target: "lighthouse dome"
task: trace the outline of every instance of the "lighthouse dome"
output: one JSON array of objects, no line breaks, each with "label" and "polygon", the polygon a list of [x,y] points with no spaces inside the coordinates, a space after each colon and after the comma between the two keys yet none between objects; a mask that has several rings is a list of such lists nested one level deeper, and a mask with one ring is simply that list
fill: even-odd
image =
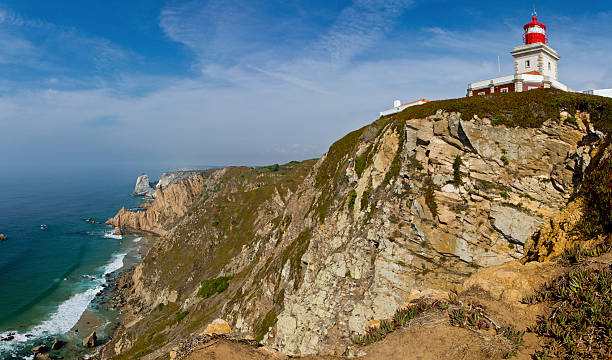
[{"label": "lighthouse dome", "polygon": [[546,33],[546,25],[543,24],[537,21],[537,16],[533,16],[532,21],[525,25],[524,26],[525,34],[524,32],[523,39],[525,44],[530,45],[528,44],[542,43],[547,44],[548,40]]}]

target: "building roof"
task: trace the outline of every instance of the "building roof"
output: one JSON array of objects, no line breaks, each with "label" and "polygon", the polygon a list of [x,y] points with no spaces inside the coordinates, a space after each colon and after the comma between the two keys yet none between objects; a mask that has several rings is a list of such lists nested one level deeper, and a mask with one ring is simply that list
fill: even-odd
[{"label": "building roof", "polygon": [[537,71],[531,71],[529,72],[525,72],[521,74],[534,75],[543,75],[543,74]]},{"label": "building roof", "polygon": [[525,25],[524,26],[524,30],[527,30],[527,28],[535,26],[539,26],[545,30],[548,28],[545,25],[537,21],[537,17],[533,15],[532,20],[532,21]]},{"label": "building roof", "polygon": [[430,102],[429,100],[425,99],[421,99],[419,100],[418,100],[407,103],[400,105],[400,107],[403,106],[413,104],[419,102],[426,102],[424,103]]}]

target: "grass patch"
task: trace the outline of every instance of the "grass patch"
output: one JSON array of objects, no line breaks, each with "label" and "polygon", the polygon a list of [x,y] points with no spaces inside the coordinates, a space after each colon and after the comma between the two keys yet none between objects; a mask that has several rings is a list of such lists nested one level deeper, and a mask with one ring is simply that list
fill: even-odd
[{"label": "grass patch", "polygon": [[508,199],[509,197],[509,195],[507,191],[505,190],[503,190],[500,192],[500,196],[504,199]]},{"label": "grass patch", "polygon": [[367,208],[368,204],[372,189],[370,188],[363,193],[362,196],[360,203],[360,210]]},{"label": "grass patch", "polygon": [[229,282],[231,279],[231,277],[219,277],[212,279],[206,280],[202,282],[202,286],[198,292],[198,296],[205,298],[208,298],[217,293],[221,293],[226,290],[229,286]]},{"label": "grass patch", "polygon": [[276,325],[277,319],[277,315],[274,308],[267,313],[262,321],[256,326],[255,331],[255,341],[261,342],[266,334],[272,326]]},{"label": "grass patch", "polygon": [[432,181],[431,178],[427,178],[426,182],[425,183],[425,200],[426,204],[428,207],[434,218],[438,215],[437,206],[434,195],[434,186]]},{"label": "grass patch", "polygon": [[357,174],[360,178],[367,165],[368,158],[370,154],[374,144],[370,144],[372,145],[369,145],[365,152],[359,156],[358,155],[355,159],[355,171]]},{"label": "grass patch", "polygon": [[502,155],[500,159],[503,163],[505,166],[509,165],[509,161],[507,157],[504,155]]},{"label": "grass patch", "polygon": [[357,193],[355,189],[352,189],[349,195],[348,203],[348,207],[351,212],[354,208],[355,202],[357,197]]},{"label": "grass patch", "polygon": [[518,349],[523,341],[524,331],[519,331],[512,327],[498,327],[491,321],[482,305],[469,303],[471,304],[461,305],[460,308],[449,311],[450,325],[470,329],[480,330],[495,327],[496,333],[508,339],[511,344],[511,349],[502,356],[507,359],[515,356]]},{"label": "grass patch", "polygon": [[390,333],[408,324],[410,320],[415,318],[427,311],[434,308],[446,308],[446,303],[438,300],[431,303],[421,302],[410,305],[407,307],[398,309],[395,313],[392,319],[388,319],[380,321],[380,326],[375,328],[374,327],[367,329],[366,334],[359,334],[354,336],[353,339],[354,344],[360,346],[365,346],[383,339]]},{"label": "grass patch", "polygon": [[460,167],[464,164],[460,155],[457,155],[453,163],[453,181],[454,185],[458,187],[459,186],[463,184],[462,176],[460,172]]},{"label": "grass patch", "polygon": [[558,278],[535,295],[526,298],[522,301],[529,304],[544,302],[549,303],[555,308],[549,316],[540,318],[532,331],[541,336],[549,337],[551,341],[537,356],[553,356],[557,358],[586,359],[606,358],[612,351],[612,264],[600,269],[586,269],[576,268],[565,275]]},{"label": "grass patch", "polygon": [[[584,215],[578,225],[583,232],[589,236],[612,232],[612,159],[600,161],[600,165],[586,176],[581,188],[580,193],[585,197]],[[610,141],[609,135],[608,142]]]},{"label": "grass patch", "polygon": [[175,314],[175,321],[177,324],[181,322],[189,313],[188,311],[183,311],[185,312],[179,312]]}]

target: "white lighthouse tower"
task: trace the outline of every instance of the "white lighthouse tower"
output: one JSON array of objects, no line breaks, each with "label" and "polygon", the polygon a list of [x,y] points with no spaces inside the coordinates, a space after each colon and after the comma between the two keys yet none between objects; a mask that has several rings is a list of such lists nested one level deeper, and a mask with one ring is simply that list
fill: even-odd
[{"label": "white lighthouse tower", "polygon": [[548,45],[547,26],[538,21],[537,16],[534,11],[531,23],[524,25],[523,45],[514,48],[511,53],[514,58],[514,74],[468,84],[467,96],[484,95],[501,92],[520,92],[540,88],[554,88],[566,91],[573,91],[572,89],[558,81],[558,62],[560,58],[559,54]]}]

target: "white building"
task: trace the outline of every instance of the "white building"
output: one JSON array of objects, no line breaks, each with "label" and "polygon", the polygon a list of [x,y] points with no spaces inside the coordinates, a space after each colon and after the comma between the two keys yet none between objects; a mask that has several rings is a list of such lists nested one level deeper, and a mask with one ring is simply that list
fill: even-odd
[{"label": "white building", "polygon": [[606,97],[612,98],[612,89],[597,89],[595,90],[589,90],[583,91],[583,93],[592,95],[596,95]]},{"label": "white building", "polygon": [[393,108],[380,112],[380,116],[388,116],[400,112],[409,107],[424,104],[429,102],[430,101],[426,99],[422,99],[420,100],[419,100],[403,104],[402,105],[400,100],[395,100],[393,106]]},{"label": "white building", "polygon": [[546,26],[538,21],[535,15],[530,23],[524,25],[524,45],[514,48],[511,54],[514,58],[514,74],[481,81],[468,84],[467,96],[480,95],[485,95],[495,93],[520,92],[540,88],[554,88],[566,91],[574,91],[574,90],[558,81],[558,62],[560,58],[559,54],[547,44],[548,40],[546,33]]}]

